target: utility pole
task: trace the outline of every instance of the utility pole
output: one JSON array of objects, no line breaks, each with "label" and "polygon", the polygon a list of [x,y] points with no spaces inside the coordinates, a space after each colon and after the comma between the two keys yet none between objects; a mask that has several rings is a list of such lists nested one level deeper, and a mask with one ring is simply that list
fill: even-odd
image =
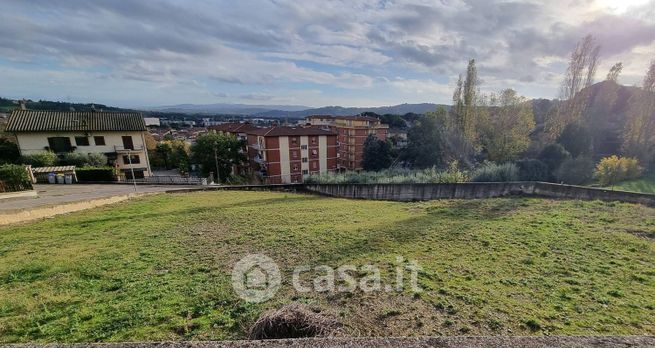
[{"label": "utility pole", "polygon": [[135,178],[134,169],[132,165],[131,158],[131,154],[129,151],[127,155],[130,167],[131,173],[134,189],[135,192],[137,192],[137,186]]},{"label": "utility pole", "polygon": [[216,182],[218,185],[219,181],[219,169],[217,151],[217,146],[218,145],[214,144],[214,155],[216,170]]}]

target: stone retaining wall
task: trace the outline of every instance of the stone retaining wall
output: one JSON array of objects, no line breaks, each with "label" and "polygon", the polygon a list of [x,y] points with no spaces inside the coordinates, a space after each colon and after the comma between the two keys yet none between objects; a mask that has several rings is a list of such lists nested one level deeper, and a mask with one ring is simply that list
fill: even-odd
[{"label": "stone retaining wall", "polygon": [[586,187],[539,182],[501,182],[499,183],[465,183],[443,184],[306,184],[303,188],[308,191],[334,197],[381,200],[404,201],[417,201],[439,199],[452,199],[456,198],[467,199],[502,197],[513,196],[539,196],[543,197],[588,200],[617,201],[650,205],[655,205],[655,195]]}]

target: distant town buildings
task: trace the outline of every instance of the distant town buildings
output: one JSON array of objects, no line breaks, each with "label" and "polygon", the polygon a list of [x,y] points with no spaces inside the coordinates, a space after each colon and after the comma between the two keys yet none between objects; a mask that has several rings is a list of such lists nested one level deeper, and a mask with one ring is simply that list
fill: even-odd
[{"label": "distant town buildings", "polygon": [[8,121],[6,131],[12,133],[16,136],[21,155],[27,155],[45,151],[51,151],[60,155],[71,152],[92,153],[102,153],[107,156],[109,163],[125,174],[126,179],[132,178],[132,171],[137,179],[152,175],[145,140],[147,129],[142,114],[135,112],[103,112],[99,111],[81,112],[38,111],[14,110]]},{"label": "distant town buildings", "polygon": [[382,140],[386,140],[389,127],[376,118],[365,116],[340,116],[318,115],[313,115],[305,118],[310,125],[334,131],[338,134],[339,155],[338,166],[338,170],[362,170],[362,164],[364,148],[364,142],[369,135],[373,135]]}]

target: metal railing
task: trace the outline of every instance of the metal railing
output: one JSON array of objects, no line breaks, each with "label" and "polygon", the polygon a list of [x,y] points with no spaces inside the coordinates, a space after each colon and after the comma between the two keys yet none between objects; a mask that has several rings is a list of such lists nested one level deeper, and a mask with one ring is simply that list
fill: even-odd
[{"label": "metal railing", "polygon": [[170,176],[150,176],[142,178],[132,179],[124,177],[124,182],[141,184],[150,184],[173,185],[208,185],[208,178],[194,177]]}]

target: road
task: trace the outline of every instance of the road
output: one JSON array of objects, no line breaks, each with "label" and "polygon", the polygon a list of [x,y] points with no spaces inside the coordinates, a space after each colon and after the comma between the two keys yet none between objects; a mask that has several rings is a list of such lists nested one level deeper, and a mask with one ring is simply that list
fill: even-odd
[{"label": "road", "polygon": [[[74,202],[86,201],[101,198],[106,198],[134,193],[134,189],[133,185],[117,184],[91,185],[82,184],[68,185],[50,185],[38,184],[33,186],[38,193],[38,197],[20,198],[8,199],[0,200],[0,212],[16,210],[29,210],[42,207]],[[200,186],[156,185],[139,185],[136,192],[141,193],[145,193],[162,192],[172,190],[193,188],[197,188]]]}]

